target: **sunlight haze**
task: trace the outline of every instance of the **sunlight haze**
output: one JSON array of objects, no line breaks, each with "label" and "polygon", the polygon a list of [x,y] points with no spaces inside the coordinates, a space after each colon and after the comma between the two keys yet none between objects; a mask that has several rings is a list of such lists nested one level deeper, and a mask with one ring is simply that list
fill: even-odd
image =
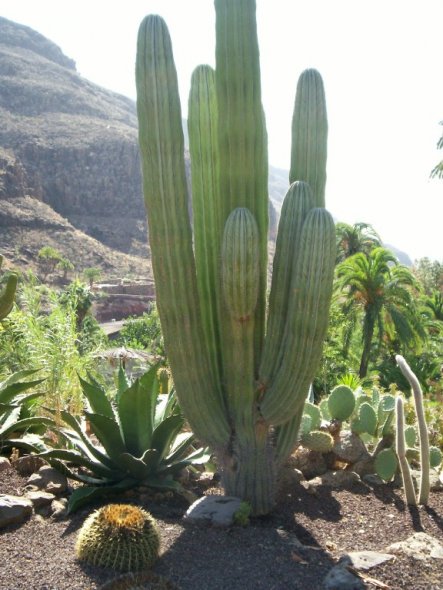
[{"label": "sunlight haze", "polygon": [[[262,94],[269,136],[269,160],[273,166],[289,168],[291,118],[297,78],[304,68],[315,67],[321,72],[325,84],[329,123],[327,207],[337,220],[353,223],[361,221],[372,224],[384,241],[406,252],[413,260],[420,257],[443,260],[443,180],[429,179],[430,171],[443,156],[435,147],[443,129],[438,122],[443,119],[442,40],[443,5],[441,0],[412,1],[388,0],[312,0],[308,1],[256,0],[262,76]],[[145,14],[156,13],[164,17],[170,29],[181,91],[183,116],[186,116],[190,77],[193,69],[200,63],[214,64],[215,20],[213,0],[131,0],[127,2],[26,0],[2,0],[0,15],[32,28],[59,45],[65,54],[74,60],[79,74],[95,83],[135,99],[134,69],[137,29]]]}]

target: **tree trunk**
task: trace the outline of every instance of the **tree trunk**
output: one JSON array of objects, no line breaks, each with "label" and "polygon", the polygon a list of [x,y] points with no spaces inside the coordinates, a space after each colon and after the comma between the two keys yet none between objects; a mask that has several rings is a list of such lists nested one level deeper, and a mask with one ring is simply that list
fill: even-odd
[{"label": "tree trunk", "polygon": [[367,314],[364,319],[363,332],[363,349],[359,371],[359,377],[362,378],[366,377],[368,370],[370,356],[375,324],[373,318],[367,316],[370,314]]}]

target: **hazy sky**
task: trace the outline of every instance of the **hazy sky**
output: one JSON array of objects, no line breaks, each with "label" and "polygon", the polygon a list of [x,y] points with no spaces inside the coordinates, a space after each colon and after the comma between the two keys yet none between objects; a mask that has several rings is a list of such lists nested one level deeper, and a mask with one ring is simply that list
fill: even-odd
[{"label": "hazy sky", "polygon": [[[286,169],[289,165],[291,116],[297,79],[303,69],[315,66],[322,74],[326,90],[329,124],[327,207],[337,219],[351,223],[362,221],[372,224],[384,240],[406,251],[413,259],[425,256],[443,261],[443,180],[429,180],[430,171],[443,155],[435,146],[443,130],[439,123],[443,118],[442,35],[443,1],[437,0],[257,0],[257,15],[261,57],[263,99],[268,128],[270,163]],[[78,0],[74,2],[50,0],[0,0],[0,15],[33,28],[58,44],[67,55],[76,61],[79,73],[89,80],[135,99],[134,69],[137,28],[145,14],[156,13],[164,16],[171,32],[182,97],[182,110],[186,113],[190,78],[193,68],[200,63],[214,64],[214,9],[212,0],[106,0]]]}]

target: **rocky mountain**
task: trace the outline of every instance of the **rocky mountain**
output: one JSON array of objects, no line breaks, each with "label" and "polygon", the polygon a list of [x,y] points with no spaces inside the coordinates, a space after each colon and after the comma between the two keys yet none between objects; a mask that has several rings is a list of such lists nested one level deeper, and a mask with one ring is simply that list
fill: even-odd
[{"label": "rocky mountain", "polygon": [[13,263],[22,266],[31,265],[39,249],[45,245],[54,245],[80,269],[89,266],[100,266],[108,273],[145,275],[150,272],[146,234],[145,212],[141,194],[141,182],[137,138],[137,120],[133,101],[97,86],[81,77],[76,71],[74,62],[63,54],[57,46],[30,28],[0,18],[0,248]]},{"label": "rocky mountain", "polygon": [[[150,275],[145,211],[142,196],[135,103],[131,100],[94,84],[79,75],[72,60],[64,55],[59,47],[32,29],[0,17],[0,250],[11,264],[25,268],[34,265],[39,248],[46,245],[55,247],[74,263],[78,271],[89,266],[99,266],[109,275]],[[273,192],[277,209],[287,187],[287,178],[281,170],[273,169],[270,175],[270,187]],[[277,215],[271,207],[271,217],[274,233]]]}]

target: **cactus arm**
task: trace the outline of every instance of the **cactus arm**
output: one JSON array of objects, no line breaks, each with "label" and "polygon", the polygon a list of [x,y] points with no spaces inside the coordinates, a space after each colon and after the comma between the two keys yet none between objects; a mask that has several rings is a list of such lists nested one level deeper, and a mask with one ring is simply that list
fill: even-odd
[{"label": "cactus arm", "polygon": [[260,267],[261,271],[258,302],[255,312],[255,365],[257,371],[264,335],[267,278],[266,273],[267,259],[268,209],[267,177],[268,173],[267,152],[267,139],[264,116],[261,99],[259,55],[256,25],[255,0],[215,0],[216,20],[216,84],[219,115],[220,175],[220,191],[224,202],[223,224],[233,209],[240,207],[248,208],[256,220],[259,229],[260,243]]},{"label": "cactus arm", "polygon": [[197,66],[192,75],[188,112],[188,123],[189,141],[192,170],[192,193],[194,245],[197,279],[205,341],[214,373],[221,381],[221,367],[220,350],[221,340],[218,317],[219,312],[220,260],[220,248],[223,232],[221,205],[218,186],[219,174],[218,135],[218,116],[215,85],[215,72],[209,65]]},{"label": "cactus arm", "polygon": [[281,352],[281,345],[287,321],[288,304],[291,294],[291,282],[294,265],[293,260],[300,248],[300,237],[303,223],[309,210],[313,208],[313,196],[309,185],[303,182],[295,182],[290,187],[283,202],[278,231],[274,258],[272,280],[269,301],[269,309],[267,329],[260,369],[260,383],[263,388],[269,383],[278,367],[279,356]]},{"label": "cactus arm", "polygon": [[290,456],[299,442],[300,428],[302,417],[302,413],[301,411],[294,414],[294,416],[286,423],[276,428],[276,459],[277,465],[282,466]]},{"label": "cactus arm", "polygon": [[292,121],[292,134],[291,165],[289,178],[291,183],[297,180],[303,180],[311,186],[314,195],[315,207],[325,207],[326,162],[327,158],[327,143],[328,127],[325,96],[323,82],[319,72],[313,69],[303,71],[298,81]]},{"label": "cactus arm", "polygon": [[231,414],[231,420],[239,438],[243,432],[250,435],[254,428],[255,419],[254,414],[255,385],[254,372],[254,311],[257,303],[259,283],[259,248],[258,229],[254,218],[247,208],[237,208],[230,215],[226,223],[223,239],[221,260],[222,266],[222,283],[223,299],[230,324],[224,334],[225,354],[225,380]]},{"label": "cactus arm", "polygon": [[295,258],[296,267],[294,271],[285,333],[281,346],[281,363],[268,391],[264,395],[261,407],[263,418],[269,423],[276,425],[287,422],[288,417],[301,410],[321,356],[322,347],[328,324],[329,308],[331,297],[336,250],[335,243],[335,227],[332,217],[325,209],[315,208],[309,212],[303,225],[300,243],[300,255]]},{"label": "cactus arm", "polygon": [[402,476],[406,500],[409,505],[416,505],[417,501],[412,479],[410,468],[406,456],[406,447],[404,423],[404,418],[403,399],[399,396],[396,397],[396,449]]},{"label": "cactus arm", "polygon": [[417,378],[404,358],[400,355],[396,355],[396,362],[405,377],[408,381],[412,389],[417,417],[420,448],[421,477],[420,488],[418,498],[418,504],[422,504],[427,505],[430,491],[430,461],[429,438],[424,411],[423,402],[423,395],[421,387]]},{"label": "cactus arm", "polygon": [[136,66],[137,106],[144,195],[148,216],[150,244],[158,307],[164,333],[165,345],[173,373],[177,394],[195,433],[204,441],[217,449],[226,445],[230,435],[220,384],[213,373],[206,349],[199,312],[195,265],[192,247],[192,237],[188,211],[188,199],[184,160],[184,144],[177,79],[168,29],[161,16],[151,15],[142,20],[138,36]]},{"label": "cactus arm", "polygon": [[18,277],[15,273],[8,276],[6,285],[4,289],[0,295],[0,321],[6,317],[11,311],[14,303],[16,290],[17,288]]}]

